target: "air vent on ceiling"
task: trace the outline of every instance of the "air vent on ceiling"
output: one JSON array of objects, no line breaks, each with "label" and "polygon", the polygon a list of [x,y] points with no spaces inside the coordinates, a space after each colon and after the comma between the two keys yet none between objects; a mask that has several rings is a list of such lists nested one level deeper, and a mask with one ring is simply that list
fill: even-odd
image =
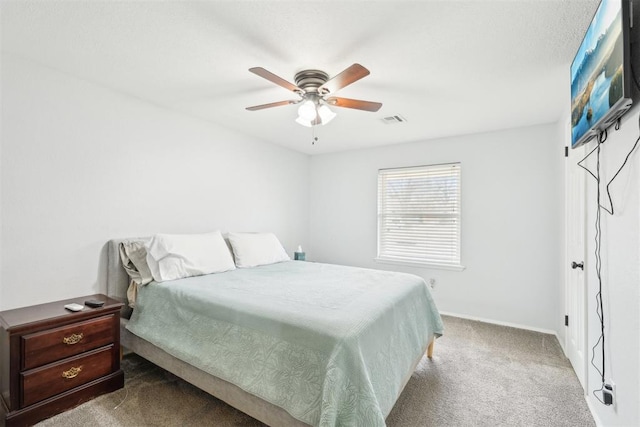
[{"label": "air vent on ceiling", "polygon": [[389,124],[402,123],[407,121],[405,118],[399,115],[392,115],[394,116],[383,117],[385,118],[381,119],[385,124]]}]

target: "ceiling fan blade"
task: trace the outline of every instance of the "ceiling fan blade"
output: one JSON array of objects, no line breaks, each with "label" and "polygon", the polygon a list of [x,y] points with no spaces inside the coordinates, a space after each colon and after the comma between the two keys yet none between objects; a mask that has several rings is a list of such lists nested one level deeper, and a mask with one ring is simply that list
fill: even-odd
[{"label": "ceiling fan blade", "polygon": [[363,110],[367,111],[374,112],[378,111],[381,107],[382,103],[366,101],[346,98],[336,97],[331,97],[326,100],[330,105],[333,105],[339,107],[355,109]]},{"label": "ceiling fan blade", "polygon": [[318,93],[333,93],[342,88],[370,74],[369,70],[357,63],[355,63],[343,71],[326,82],[318,88]]},{"label": "ceiling fan blade", "polygon": [[289,100],[285,101],[281,101],[267,104],[258,105],[249,107],[246,107],[246,110],[253,111],[269,108],[286,105],[295,104],[299,103],[301,101],[295,100]]},{"label": "ceiling fan blade", "polygon": [[261,67],[254,67],[249,69],[249,71],[274,83],[284,88],[294,92],[304,92],[299,87],[291,83],[272,73]]}]

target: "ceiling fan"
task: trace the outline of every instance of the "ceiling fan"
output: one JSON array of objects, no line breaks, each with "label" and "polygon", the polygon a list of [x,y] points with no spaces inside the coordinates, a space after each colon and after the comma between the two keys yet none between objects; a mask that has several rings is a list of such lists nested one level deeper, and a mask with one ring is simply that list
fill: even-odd
[{"label": "ceiling fan", "polygon": [[298,110],[298,117],[295,121],[305,126],[310,127],[321,124],[326,124],[334,118],[336,114],[327,105],[376,112],[381,108],[382,103],[330,96],[335,92],[344,87],[357,81],[370,74],[369,70],[359,64],[355,63],[330,79],[327,73],[319,70],[311,69],[298,72],[294,75],[295,85],[261,67],[250,68],[249,71],[299,95],[301,99],[281,101],[249,107],[245,109],[252,111],[286,105],[302,103]]}]

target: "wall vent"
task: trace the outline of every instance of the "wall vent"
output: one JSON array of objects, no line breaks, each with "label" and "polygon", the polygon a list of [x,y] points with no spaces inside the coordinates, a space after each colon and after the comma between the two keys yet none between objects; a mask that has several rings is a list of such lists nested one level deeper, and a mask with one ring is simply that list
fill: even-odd
[{"label": "wall vent", "polygon": [[384,123],[389,124],[402,123],[407,121],[403,116],[397,115],[392,115],[394,116],[383,117],[385,118],[381,119]]}]

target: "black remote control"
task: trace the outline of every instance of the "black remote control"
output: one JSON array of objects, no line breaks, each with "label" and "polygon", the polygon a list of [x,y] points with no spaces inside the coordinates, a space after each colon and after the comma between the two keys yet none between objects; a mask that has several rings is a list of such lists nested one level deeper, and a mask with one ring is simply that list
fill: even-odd
[{"label": "black remote control", "polygon": [[86,300],[85,303],[86,306],[92,307],[94,308],[101,307],[104,305],[104,301],[93,299],[89,300]]}]

